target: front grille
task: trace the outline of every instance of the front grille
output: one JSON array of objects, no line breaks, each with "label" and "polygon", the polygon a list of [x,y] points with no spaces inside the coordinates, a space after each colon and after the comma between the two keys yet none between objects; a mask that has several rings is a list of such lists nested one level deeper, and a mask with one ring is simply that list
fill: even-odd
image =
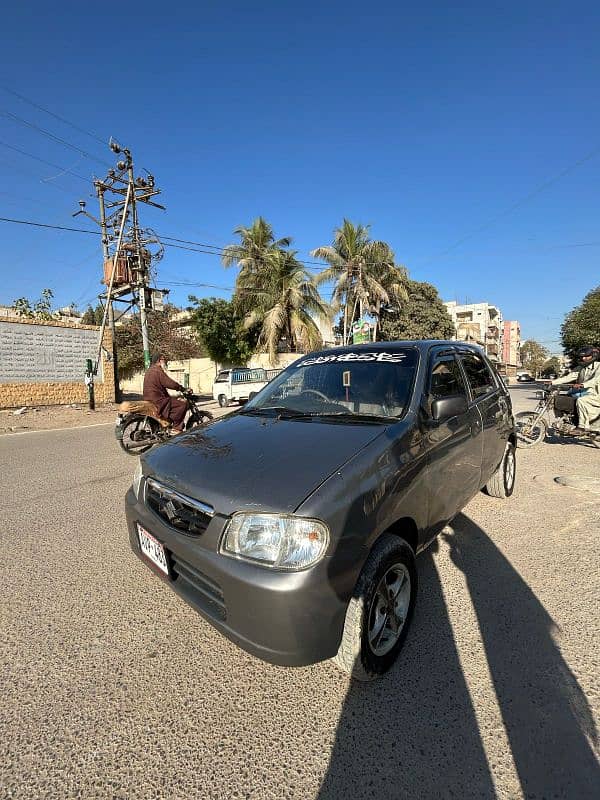
[{"label": "front grille", "polygon": [[214,509],[210,506],[181,494],[153,478],[147,478],[145,484],[145,500],[148,507],[171,527],[178,531],[191,535],[200,535],[205,531],[214,513]]},{"label": "front grille", "polygon": [[206,610],[209,614],[223,620],[226,618],[226,608],[222,591],[218,584],[179,556],[171,552],[171,562],[174,579],[183,593],[191,595],[194,602]]}]

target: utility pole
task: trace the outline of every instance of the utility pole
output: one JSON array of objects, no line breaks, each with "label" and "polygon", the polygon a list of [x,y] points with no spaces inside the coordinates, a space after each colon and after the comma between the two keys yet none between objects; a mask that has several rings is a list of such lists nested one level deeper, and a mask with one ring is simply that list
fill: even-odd
[{"label": "utility pole", "polygon": [[99,204],[99,220],[85,210],[86,202],[80,200],[80,210],[73,215],[83,214],[98,224],[101,230],[104,271],[103,282],[107,287],[107,292],[98,297],[106,300],[105,311],[101,327],[97,361],[94,367],[96,371],[99,363],[104,329],[108,319],[113,339],[116,400],[120,393],[118,387],[117,356],[115,344],[115,330],[114,301],[126,304],[123,314],[135,304],[139,307],[145,369],[150,365],[150,345],[148,331],[148,312],[162,309],[163,296],[169,291],[150,288],[152,263],[161,259],[164,249],[157,235],[150,229],[140,227],[138,204],[142,203],[163,210],[163,206],[150,199],[161,192],[155,187],[154,176],[148,173],[146,177],[135,177],[133,157],[130,150],[111,140],[110,147],[114,154],[122,157],[103,179],[95,179],[94,184]]},{"label": "utility pole", "polygon": [[[95,186],[99,203],[100,215],[101,239],[103,254],[103,264],[108,263],[110,256],[108,234],[106,220],[106,212],[104,196],[105,189],[100,181],[96,181]],[[118,366],[114,309],[112,297],[107,299],[108,311],[108,317],[112,338],[113,371],[116,403],[121,401],[121,392],[119,383]]]}]

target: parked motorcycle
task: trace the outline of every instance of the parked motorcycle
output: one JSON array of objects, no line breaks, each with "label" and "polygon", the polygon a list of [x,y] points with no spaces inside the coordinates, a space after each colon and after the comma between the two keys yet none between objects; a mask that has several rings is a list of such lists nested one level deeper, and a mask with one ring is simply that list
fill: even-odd
[{"label": "parked motorcycle", "polygon": [[545,439],[548,434],[569,437],[579,440],[593,443],[600,447],[600,430],[583,431],[577,428],[578,421],[576,403],[576,398],[560,387],[548,387],[540,390],[540,398],[534,411],[517,413],[515,419],[518,446],[524,448],[532,447]]},{"label": "parked motorcycle", "polygon": [[[172,422],[161,417],[155,405],[148,400],[121,402],[115,428],[115,435],[122,449],[128,454],[138,456],[157,444],[166,441],[172,434]],[[185,424],[185,431],[207,424],[213,417],[211,413],[198,406],[199,396],[189,393],[181,393],[177,396],[182,397],[187,404],[188,413]]]}]

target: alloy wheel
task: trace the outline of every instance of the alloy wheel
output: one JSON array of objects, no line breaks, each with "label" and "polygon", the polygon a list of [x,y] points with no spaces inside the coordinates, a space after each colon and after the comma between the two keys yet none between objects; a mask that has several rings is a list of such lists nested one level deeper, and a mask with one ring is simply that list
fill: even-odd
[{"label": "alloy wheel", "polygon": [[371,651],[377,656],[382,656],[390,652],[400,638],[409,611],[411,595],[411,581],[409,572],[405,564],[399,563],[389,568],[380,581],[371,602],[368,618],[368,640]]}]

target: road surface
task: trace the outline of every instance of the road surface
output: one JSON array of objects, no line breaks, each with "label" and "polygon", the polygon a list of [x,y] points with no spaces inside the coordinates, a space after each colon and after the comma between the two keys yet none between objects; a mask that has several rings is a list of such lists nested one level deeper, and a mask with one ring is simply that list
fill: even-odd
[{"label": "road surface", "polygon": [[120,452],[109,426],[2,437],[0,441],[0,490],[2,499],[0,609],[0,798],[252,798],[256,800],[362,798],[590,798],[600,796],[596,757],[599,692],[598,619],[600,495],[558,486],[552,478],[568,473],[599,476],[600,451],[579,445],[545,445],[519,454],[518,486],[509,502],[479,495],[419,560],[420,601],[404,652],[395,668],[375,685],[352,685],[330,662],[296,670],[263,664],[224,639],[130,553],[121,506],[136,461]]}]

